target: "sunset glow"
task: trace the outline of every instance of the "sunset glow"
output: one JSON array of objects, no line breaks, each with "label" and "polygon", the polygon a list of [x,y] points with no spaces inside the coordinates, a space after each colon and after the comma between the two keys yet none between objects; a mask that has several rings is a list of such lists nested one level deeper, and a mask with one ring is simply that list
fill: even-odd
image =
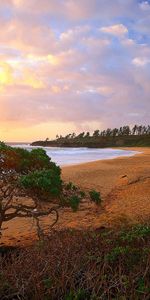
[{"label": "sunset glow", "polygon": [[106,127],[119,126],[126,124],[148,123],[150,119],[150,26],[150,2],[134,0],[119,1],[77,0],[32,0],[28,1],[20,0],[0,1],[0,109],[1,114],[0,121],[0,127],[1,139],[8,141],[32,141],[37,139],[52,138],[57,134],[66,134],[71,131],[79,132],[83,130],[91,131],[97,128],[102,129]]}]

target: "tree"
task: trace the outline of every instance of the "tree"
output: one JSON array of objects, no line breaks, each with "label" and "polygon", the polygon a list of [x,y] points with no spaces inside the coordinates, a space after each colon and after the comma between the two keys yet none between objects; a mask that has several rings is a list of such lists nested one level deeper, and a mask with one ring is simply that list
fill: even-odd
[{"label": "tree", "polygon": [[71,137],[73,140],[76,136],[76,134],[74,133],[73,134],[72,132]]},{"label": "tree", "polygon": [[84,137],[87,138],[91,137],[90,136],[90,132],[87,132]]},{"label": "tree", "polygon": [[106,136],[111,136],[112,131],[111,130],[110,128],[107,128],[106,132]]},{"label": "tree", "polygon": [[[74,186],[71,191],[67,192],[64,184],[61,179],[61,170],[47,155],[43,148],[34,149],[30,152],[20,148],[13,148],[8,146],[3,143],[0,143],[0,234],[1,234],[3,222],[4,223],[17,217],[22,218],[33,218],[36,222],[38,237],[41,238],[44,234],[43,230],[40,226],[39,217],[43,216],[47,216],[55,213],[55,220],[49,225],[49,229],[53,227],[58,220],[59,214],[59,208],[65,206],[72,207],[69,201],[70,194],[75,197],[74,200],[81,200],[80,190]],[[51,204],[51,208],[43,209],[42,205],[42,201],[49,201]]]},{"label": "tree", "polygon": [[135,125],[134,126],[132,129],[132,133],[134,136],[137,132],[137,127],[139,126]]},{"label": "tree", "polygon": [[98,131],[100,130],[95,130],[93,134],[93,137],[98,137],[100,132]]},{"label": "tree", "polygon": [[112,136],[114,137],[118,135],[118,129],[116,128],[115,127],[112,131]]},{"label": "tree", "polygon": [[[60,204],[60,195],[62,188],[61,172],[60,168],[54,163],[53,164],[43,148],[34,149],[30,152],[26,150],[19,148],[13,148],[8,146],[3,143],[0,143],[0,231],[3,223],[17,217],[32,217],[36,220],[39,230],[39,216],[46,215],[55,212],[57,222],[58,216],[58,212],[56,208],[59,208]],[[58,204],[55,208],[54,206],[49,210],[41,210],[41,200],[47,200],[51,201],[55,197]],[[21,200],[22,196],[26,196],[32,199],[32,204],[30,205],[25,203],[25,197],[23,203]]]},{"label": "tree", "polygon": [[[17,217],[22,218],[32,218],[36,221],[38,238],[41,238],[43,234],[43,231],[39,223],[39,217],[48,215],[47,216],[53,213],[55,213],[55,220],[51,223],[49,227],[51,228],[55,225],[58,220],[59,215],[58,214],[59,205],[51,207],[50,209],[44,210],[41,209],[38,197],[29,189],[29,190],[25,189],[18,184],[18,175],[14,172],[3,172],[0,176],[0,234],[2,234],[2,227],[3,223],[7,222]],[[27,196],[29,196],[31,200],[31,204],[25,203],[25,200],[21,200],[22,198]]]},{"label": "tree", "polygon": [[123,126],[122,129],[122,134],[125,135],[130,135],[130,127],[128,126]]},{"label": "tree", "polygon": [[80,139],[81,138],[82,140],[83,136],[84,138],[85,132],[83,132],[81,133],[76,137]]}]

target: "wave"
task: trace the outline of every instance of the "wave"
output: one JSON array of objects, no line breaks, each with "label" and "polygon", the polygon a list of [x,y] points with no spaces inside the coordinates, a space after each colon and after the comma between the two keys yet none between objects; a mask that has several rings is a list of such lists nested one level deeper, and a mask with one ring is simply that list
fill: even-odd
[{"label": "wave", "polygon": [[[106,159],[111,159],[123,156],[132,156],[141,152],[129,150],[114,149],[108,148],[99,149],[95,148],[70,148],[50,147],[44,147],[45,150],[48,156],[56,163],[61,166],[70,165],[89,162]],[[11,144],[12,147],[17,147],[26,149],[30,151],[35,148],[39,148],[40,147],[31,146],[28,144]]]}]

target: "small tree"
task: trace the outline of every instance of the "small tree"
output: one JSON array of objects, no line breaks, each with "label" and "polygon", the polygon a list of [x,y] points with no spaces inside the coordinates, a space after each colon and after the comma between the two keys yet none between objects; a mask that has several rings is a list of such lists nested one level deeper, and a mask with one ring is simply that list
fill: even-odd
[{"label": "small tree", "polygon": [[89,193],[91,201],[97,203],[95,204],[100,205],[102,201],[101,197],[100,192],[94,191],[96,190],[91,190]]},{"label": "small tree", "polygon": [[[39,217],[48,215],[47,216],[53,213],[55,213],[56,219],[55,217],[55,221],[50,224],[50,228],[51,228],[55,225],[58,220],[59,215],[58,214],[58,210],[60,206],[59,204],[52,207],[50,209],[44,210],[41,209],[40,202],[37,194],[35,194],[33,190],[31,188],[27,189],[23,188],[18,182],[18,175],[14,172],[10,172],[12,173],[4,173],[0,175],[0,233],[1,235],[2,227],[3,223],[7,222],[17,217],[22,218],[32,218],[36,221],[38,237],[41,238],[43,232],[42,231],[39,224]],[[26,197],[30,198],[31,200],[30,204],[26,203]]]},{"label": "small tree", "polygon": [[[40,235],[39,217],[41,216],[48,215],[55,212],[56,218],[53,224],[50,225],[50,227],[56,223],[58,219],[58,210],[60,206],[60,201],[59,197],[62,188],[61,171],[59,167],[55,163],[51,162],[50,158],[46,154],[45,150],[38,148],[39,149],[34,149],[30,152],[26,150],[19,148],[13,148],[8,146],[3,143],[0,143],[0,232],[2,229],[2,224],[8,221],[17,217],[32,217],[36,220],[38,231],[38,235]],[[57,204],[50,209],[46,210],[41,210],[40,200],[48,200],[50,201],[54,198],[54,196]],[[31,199],[31,203],[30,205],[26,202],[26,198],[21,198],[25,196]]]},{"label": "small tree", "polygon": [[76,212],[77,211],[81,200],[79,196],[78,195],[74,195],[70,197],[69,202],[71,209],[72,207],[73,212]]}]

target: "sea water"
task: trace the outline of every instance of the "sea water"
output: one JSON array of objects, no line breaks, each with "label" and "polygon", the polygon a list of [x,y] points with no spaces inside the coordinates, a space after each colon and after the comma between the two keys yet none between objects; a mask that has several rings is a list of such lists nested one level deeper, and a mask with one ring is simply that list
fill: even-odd
[{"label": "sea water", "polygon": [[[71,165],[89,162],[100,160],[118,158],[116,157],[128,156],[132,156],[141,152],[129,150],[114,149],[108,148],[78,148],[58,147],[43,147],[47,154],[51,159],[53,161],[59,165],[62,166]],[[11,146],[17,147],[21,147],[30,151],[33,149],[38,148],[40,147],[31,146],[27,144],[11,144]]]}]

